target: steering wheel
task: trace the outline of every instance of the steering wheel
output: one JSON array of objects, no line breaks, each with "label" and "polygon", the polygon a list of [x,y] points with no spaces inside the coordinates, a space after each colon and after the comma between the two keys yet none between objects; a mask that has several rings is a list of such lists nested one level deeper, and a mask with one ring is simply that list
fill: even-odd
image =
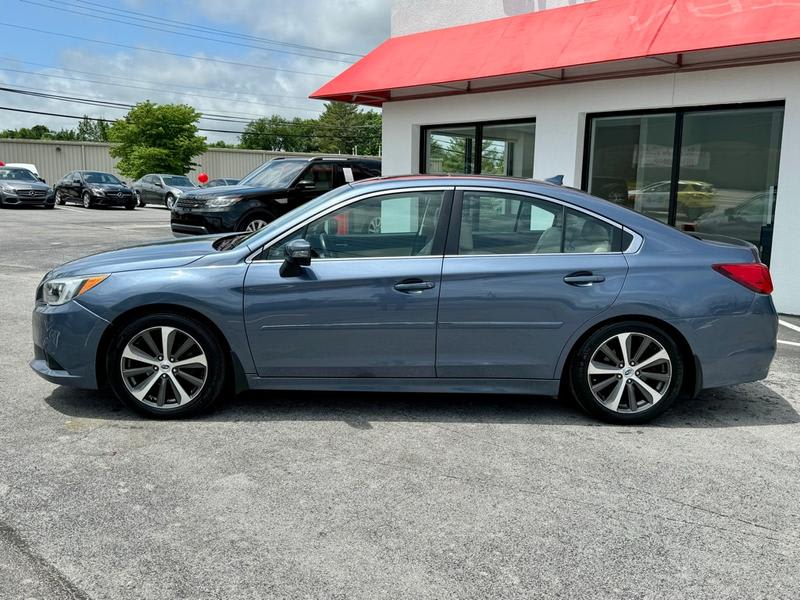
[{"label": "steering wheel", "polygon": [[324,231],[319,234],[318,238],[320,247],[320,255],[323,259],[328,257],[328,249],[326,241],[326,234]]}]

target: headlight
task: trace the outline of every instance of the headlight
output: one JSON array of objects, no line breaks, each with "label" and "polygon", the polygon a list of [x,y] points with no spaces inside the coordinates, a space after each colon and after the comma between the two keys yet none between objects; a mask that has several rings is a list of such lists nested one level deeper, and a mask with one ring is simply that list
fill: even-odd
[{"label": "headlight", "polygon": [[105,195],[105,190],[101,188],[91,188],[92,193],[96,195]]},{"label": "headlight", "polygon": [[3,183],[0,183],[0,190],[1,190],[6,193],[12,194],[16,194],[16,189],[11,186],[7,184]]},{"label": "headlight", "polygon": [[64,304],[74,298],[87,292],[105,280],[109,275],[106,274],[83,277],[53,279],[45,282],[42,288],[42,299],[49,305],[55,306]]},{"label": "headlight", "polygon": [[232,205],[241,200],[241,197],[220,197],[218,198],[213,198],[209,200],[206,205],[208,207],[227,207]]}]

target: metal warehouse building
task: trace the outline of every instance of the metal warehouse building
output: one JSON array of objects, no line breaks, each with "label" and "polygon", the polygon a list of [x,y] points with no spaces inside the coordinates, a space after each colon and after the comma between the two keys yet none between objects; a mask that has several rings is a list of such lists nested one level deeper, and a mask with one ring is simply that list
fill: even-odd
[{"label": "metal warehouse building", "polygon": [[545,178],[563,173],[565,182],[684,230],[731,235],[756,243],[771,268],[775,284],[775,301],[779,311],[800,314],[800,279],[794,274],[794,258],[800,251],[800,29],[800,0],[598,0],[582,2],[559,0],[445,0],[436,4],[419,0],[396,0],[393,12],[393,37],[312,95],[319,98],[383,107],[383,174],[420,173],[473,173]]}]

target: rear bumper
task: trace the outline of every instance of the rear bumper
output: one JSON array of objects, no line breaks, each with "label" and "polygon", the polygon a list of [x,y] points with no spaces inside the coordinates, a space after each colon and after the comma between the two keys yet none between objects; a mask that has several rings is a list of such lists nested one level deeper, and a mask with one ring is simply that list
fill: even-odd
[{"label": "rear bumper", "polygon": [[757,381],[766,378],[777,347],[778,318],[770,296],[756,295],[749,311],[740,315],[686,319],[679,323],[679,327],[686,337],[694,353],[702,373],[700,388],[704,389]]},{"label": "rear bumper", "polygon": [[98,383],[96,364],[97,351],[102,335],[109,323],[73,300],[61,306],[49,306],[39,303],[34,307],[32,322],[34,353],[34,358],[29,364],[36,373],[46,380],[56,384],[89,389],[97,389]]}]

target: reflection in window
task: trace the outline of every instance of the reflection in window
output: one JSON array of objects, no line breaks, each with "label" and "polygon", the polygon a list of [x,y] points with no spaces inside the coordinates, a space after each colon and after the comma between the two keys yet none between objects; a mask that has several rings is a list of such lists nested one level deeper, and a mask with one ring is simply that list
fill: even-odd
[{"label": "reflection in window", "polygon": [[303,238],[311,242],[314,259],[347,258],[427,256],[432,254],[434,236],[443,200],[443,192],[407,192],[362,200],[333,212],[311,223],[303,230],[297,232],[270,249],[268,257],[273,260],[283,258],[283,246],[292,239]]},{"label": "reflection in window", "polygon": [[543,200],[499,193],[475,192],[464,192],[461,231],[459,242],[459,253],[476,255],[491,254],[535,254],[570,253],[594,253],[619,251],[621,241],[618,228],[584,213],[565,208],[561,205]]},{"label": "reflection in window", "polygon": [[592,150],[590,156],[588,191],[594,195],[638,211],[664,222],[668,221],[675,122],[675,114],[597,118],[592,121]]},{"label": "reflection in window", "polygon": [[432,128],[426,132],[426,172],[432,174],[471,174],[475,173],[474,152],[476,137],[475,127]]},{"label": "reflection in window", "polygon": [[533,173],[535,138],[535,122],[531,121],[515,123],[493,123],[453,126],[436,126],[423,128],[424,157],[423,172],[430,174],[482,174],[531,178]]}]

